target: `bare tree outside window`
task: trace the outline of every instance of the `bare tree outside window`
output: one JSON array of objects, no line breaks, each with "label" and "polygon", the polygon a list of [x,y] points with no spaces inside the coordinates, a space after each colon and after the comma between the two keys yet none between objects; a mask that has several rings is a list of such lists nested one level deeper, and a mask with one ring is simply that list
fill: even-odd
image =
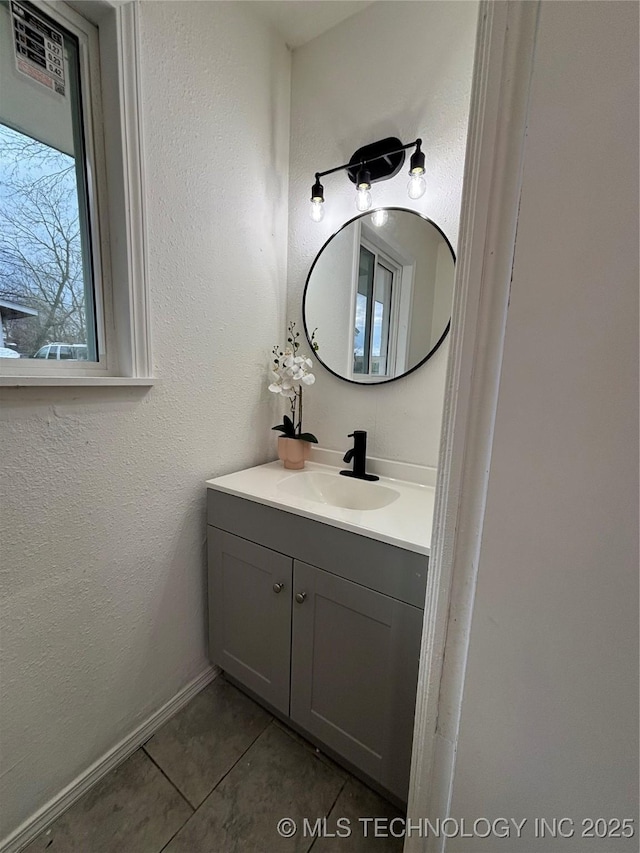
[{"label": "bare tree outside window", "polygon": [[[74,344],[87,344],[87,326],[84,271],[79,213],[77,173],[74,158],[8,127],[0,125],[0,310],[4,334],[4,346],[10,346],[23,357],[33,357],[40,347],[53,341]],[[7,308],[7,303],[38,312],[29,314]]]}]

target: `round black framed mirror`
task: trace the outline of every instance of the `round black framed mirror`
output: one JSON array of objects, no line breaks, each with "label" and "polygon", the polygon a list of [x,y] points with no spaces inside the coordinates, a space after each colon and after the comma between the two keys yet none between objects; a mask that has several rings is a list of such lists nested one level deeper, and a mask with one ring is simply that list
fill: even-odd
[{"label": "round black framed mirror", "polygon": [[303,317],[305,332],[310,342],[314,332],[317,345],[316,357],[324,367],[339,378],[358,384],[383,384],[409,374],[426,362],[438,349],[449,332],[456,256],[448,239],[435,223],[415,211],[399,208],[380,208],[360,215],[349,221],[325,243],[312,264],[305,286],[303,298]]}]

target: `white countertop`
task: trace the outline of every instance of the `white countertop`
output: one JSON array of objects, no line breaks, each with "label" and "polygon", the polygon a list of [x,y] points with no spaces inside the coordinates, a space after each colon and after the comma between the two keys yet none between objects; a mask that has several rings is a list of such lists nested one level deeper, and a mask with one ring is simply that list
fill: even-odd
[{"label": "white countertop", "polygon": [[381,476],[379,482],[367,483],[367,488],[375,489],[379,485],[394,489],[400,496],[390,504],[379,509],[367,510],[354,510],[293,496],[280,489],[278,485],[287,478],[295,477],[315,471],[336,475],[340,468],[308,461],[302,471],[285,470],[281,462],[276,461],[206,481],[206,487],[305,517],[422,554],[429,555],[430,550],[435,487]]}]

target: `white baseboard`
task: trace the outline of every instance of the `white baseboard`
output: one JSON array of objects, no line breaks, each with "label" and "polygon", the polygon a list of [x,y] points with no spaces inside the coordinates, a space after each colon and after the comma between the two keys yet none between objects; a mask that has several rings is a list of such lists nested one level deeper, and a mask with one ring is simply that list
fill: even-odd
[{"label": "white baseboard", "polygon": [[182,708],[221,672],[218,666],[209,666],[139,726],[99,759],[12,833],[0,842],[0,853],[15,853],[24,847],[101,779],[141,746],[163,725]]}]

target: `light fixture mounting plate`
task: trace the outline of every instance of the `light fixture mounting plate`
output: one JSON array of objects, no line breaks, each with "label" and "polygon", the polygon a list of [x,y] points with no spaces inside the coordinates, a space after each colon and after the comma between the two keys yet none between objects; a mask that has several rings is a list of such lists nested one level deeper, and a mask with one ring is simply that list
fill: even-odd
[{"label": "light fixture mounting plate", "polygon": [[397,137],[389,137],[359,148],[350,158],[347,173],[352,183],[356,184],[360,163],[366,163],[366,168],[370,175],[371,183],[391,178],[399,172],[405,162],[405,151],[401,150],[404,144]]}]

